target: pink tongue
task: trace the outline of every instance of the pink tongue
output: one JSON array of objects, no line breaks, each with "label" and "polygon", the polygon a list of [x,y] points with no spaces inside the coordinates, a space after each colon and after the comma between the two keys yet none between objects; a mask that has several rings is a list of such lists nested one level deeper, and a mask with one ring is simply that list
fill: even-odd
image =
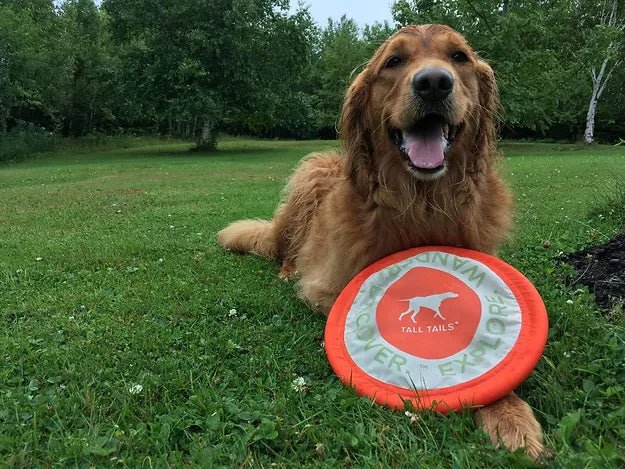
[{"label": "pink tongue", "polygon": [[425,169],[433,169],[442,165],[444,161],[444,153],[445,141],[443,135],[443,130],[440,124],[428,126],[424,130],[418,134],[412,134],[404,133],[405,150],[414,166]]}]

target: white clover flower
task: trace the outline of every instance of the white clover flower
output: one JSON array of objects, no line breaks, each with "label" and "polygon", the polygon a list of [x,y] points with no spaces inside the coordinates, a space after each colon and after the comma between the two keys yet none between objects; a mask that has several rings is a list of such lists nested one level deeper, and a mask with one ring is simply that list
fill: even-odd
[{"label": "white clover flower", "polygon": [[574,301],[570,299],[565,302],[568,304],[573,304],[574,302]]},{"label": "white clover flower", "polygon": [[292,389],[297,392],[304,393],[308,391],[309,387],[307,382],[305,378],[300,376],[296,378],[292,381],[291,386]]},{"label": "white clover flower", "polygon": [[140,384],[133,384],[128,388],[128,392],[133,395],[139,394],[143,389],[143,386]]},{"label": "white clover flower", "polygon": [[325,455],[325,448],[324,444],[320,443],[316,443],[315,446],[315,451],[318,456],[322,456]]},{"label": "white clover flower", "polygon": [[162,263],[163,262],[163,258],[159,258],[158,261],[158,263]]},{"label": "white clover flower", "polygon": [[229,310],[228,315],[230,317],[234,317],[238,316],[238,313],[236,309],[233,308]]},{"label": "white clover flower", "polygon": [[404,414],[410,419],[410,423],[413,424],[419,420],[419,416],[416,414],[406,410]]},{"label": "white clover flower", "polygon": [[169,225],[169,228],[172,229],[174,228],[174,225]]},{"label": "white clover flower", "polygon": [[566,358],[570,358],[571,356],[572,355],[568,352],[564,352],[563,355]]},{"label": "white clover flower", "polygon": [[36,260],[38,262],[43,260],[43,258],[41,257],[36,257],[35,261]]}]

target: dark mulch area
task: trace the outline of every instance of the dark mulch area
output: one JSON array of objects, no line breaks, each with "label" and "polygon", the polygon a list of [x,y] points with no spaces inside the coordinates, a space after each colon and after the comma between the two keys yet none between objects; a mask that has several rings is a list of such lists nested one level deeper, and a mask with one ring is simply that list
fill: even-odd
[{"label": "dark mulch area", "polygon": [[598,305],[602,308],[609,309],[616,304],[622,304],[625,299],[625,234],[621,234],[603,245],[591,247],[568,256],[567,261],[573,265],[579,277],[578,281],[588,286],[595,295]]}]

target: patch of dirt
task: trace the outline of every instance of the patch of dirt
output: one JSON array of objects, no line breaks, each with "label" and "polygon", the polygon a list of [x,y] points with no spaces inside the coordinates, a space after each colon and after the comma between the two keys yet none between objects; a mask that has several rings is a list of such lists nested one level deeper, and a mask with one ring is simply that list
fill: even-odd
[{"label": "patch of dirt", "polygon": [[567,261],[572,264],[579,277],[577,281],[587,285],[594,294],[599,306],[608,310],[618,304],[622,305],[625,300],[625,234],[621,234],[603,245],[591,247],[568,256]]}]

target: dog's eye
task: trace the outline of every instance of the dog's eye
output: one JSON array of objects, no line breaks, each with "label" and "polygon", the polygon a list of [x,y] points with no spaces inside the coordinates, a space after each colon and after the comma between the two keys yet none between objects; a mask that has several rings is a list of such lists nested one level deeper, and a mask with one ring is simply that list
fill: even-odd
[{"label": "dog's eye", "polygon": [[467,54],[461,51],[456,51],[451,55],[451,59],[456,62],[467,62],[468,58]]},{"label": "dog's eye", "polygon": [[404,63],[401,57],[395,56],[391,56],[387,61],[385,65],[385,68],[393,68],[401,65]]}]

